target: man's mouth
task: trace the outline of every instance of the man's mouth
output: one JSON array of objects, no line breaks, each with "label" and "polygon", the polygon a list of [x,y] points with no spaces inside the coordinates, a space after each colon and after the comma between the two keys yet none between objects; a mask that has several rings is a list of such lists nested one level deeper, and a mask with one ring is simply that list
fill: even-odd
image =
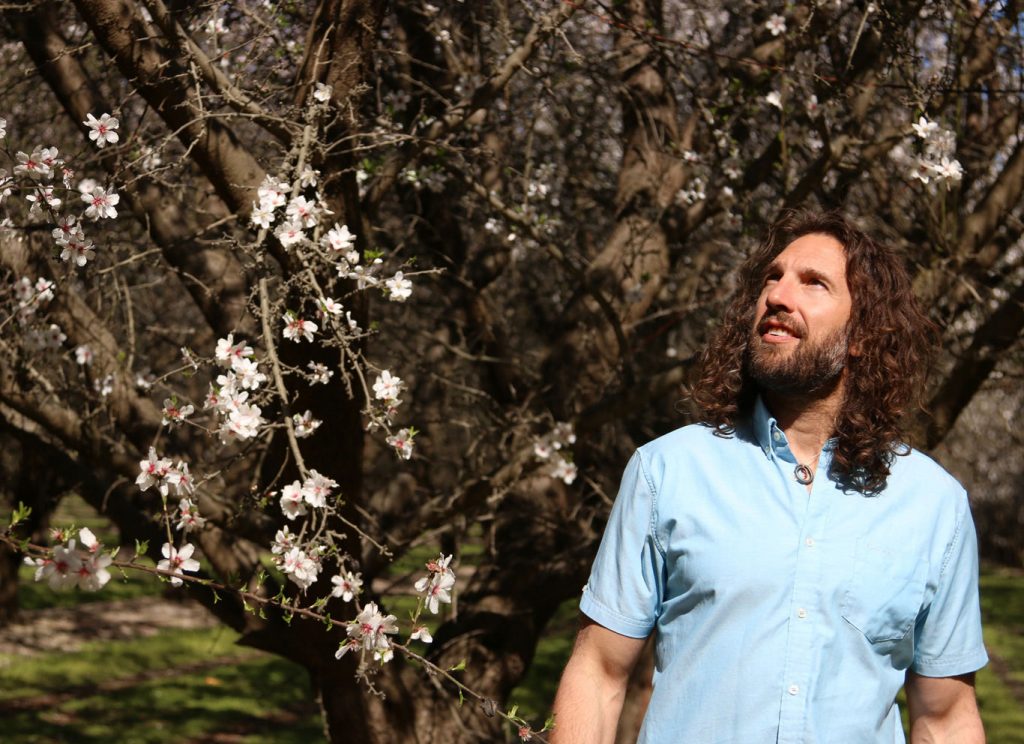
[{"label": "man's mouth", "polygon": [[767,319],[758,324],[758,332],[761,337],[767,341],[772,342],[779,342],[794,339],[800,339],[801,333],[792,326],[775,319]]}]

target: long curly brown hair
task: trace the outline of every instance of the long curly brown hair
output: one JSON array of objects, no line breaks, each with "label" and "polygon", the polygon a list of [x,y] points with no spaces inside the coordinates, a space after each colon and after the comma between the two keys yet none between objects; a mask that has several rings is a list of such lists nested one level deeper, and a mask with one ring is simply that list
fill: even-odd
[{"label": "long curly brown hair", "polygon": [[744,360],[766,271],[777,255],[792,241],[804,235],[821,234],[834,238],[845,248],[846,278],[853,301],[848,328],[850,347],[860,350],[858,356],[848,355],[845,394],[833,431],[837,440],[828,474],[845,488],[875,495],[884,489],[894,456],[910,452],[903,442],[905,414],[919,402],[925,376],[936,345],[937,330],[918,305],[902,260],[893,250],[879,244],[837,212],[792,211],[771,227],[761,245],[740,268],[737,287],[718,330],[713,334],[701,358],[698,380],[691,393],[706,425],[714,426],[721,435],[733,435],[738,421],[750,416],[758,390],[746,373]]}]

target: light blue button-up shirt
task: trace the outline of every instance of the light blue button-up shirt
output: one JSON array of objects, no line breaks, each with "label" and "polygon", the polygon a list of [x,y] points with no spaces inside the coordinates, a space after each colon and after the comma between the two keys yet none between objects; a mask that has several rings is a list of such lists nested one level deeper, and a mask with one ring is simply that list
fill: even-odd
[{"label": "light blue button-up shirt", "polygon": [[759,400],[751,424],[728,439],[701,425],[683,427],[640,448],[630,459],[581,603],[581,611],[601,625],[626,636],[643,638],[656,629],[654,688],[639,741],[645,744],[867,744],[904,742],[896,697],[908,668],[923,676],[950,676],[975,671],[988,662],[981,635],[976,536],[965,491],[947,472],[919,451],[895,459],[885,491],[875,497],[844,491],[826,476],[831,458],[831,442],[824,447],[810,494],[794,477],[795,460],[782,431]]}]

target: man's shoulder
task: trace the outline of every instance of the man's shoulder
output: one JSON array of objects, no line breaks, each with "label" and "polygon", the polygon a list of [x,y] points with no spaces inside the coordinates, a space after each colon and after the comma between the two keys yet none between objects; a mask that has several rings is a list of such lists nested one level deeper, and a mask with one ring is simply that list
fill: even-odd
[{"label": "man's shoulder", "polygon": [[910,488],[915,492],[928,495],[932,498],[943,497],[954,501],[966,498],[966,493],[959,481],[931,456],[906,445],[894,459],[891,469],[891,487]]},{"label": "man's shoulder", "polygon": [[638,451],[644,460],[651,460],[663,458],[675,459],[684,453],[724,453],[730,450],[750,444],[749,438],[743,430],[725,434],[721,432],[713,426],[701,423],[696,423],[683,426],[656,438],[641,446]]}]

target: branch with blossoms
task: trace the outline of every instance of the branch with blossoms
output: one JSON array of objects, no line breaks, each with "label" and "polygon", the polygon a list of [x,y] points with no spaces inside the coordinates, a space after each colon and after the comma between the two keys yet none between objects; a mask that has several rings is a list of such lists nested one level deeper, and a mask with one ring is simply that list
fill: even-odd
[{"label": "branch with blossoms", "polygon": [[[338,661],[351,652],[360,656],[357,674],[373,685],[367,675],[374,665],[381,666],[393,661],[396,652],[421,665],[430,677],[452,684],[461,701],[467,698],[478,701],[487,716],[499,716],[512,725],[521,740],[547,742],[543,734],[555,726],[551,717],[537,730],[518,714],[516,705],[506,712],[498,709],[497,704],[464,684],[454,674],[464,668],[464,663],[448,668],[442,668],[408,646],[413,640],[427,645],[434,641],[426,625],[420,621],[424,609],[436,616],[442,604],[449,604],[457,576],[450,566],[452,556],[442,555],[426,564],[427,574],[413,584],[418,597],[416,610],[410,615],[408,641],[400,644],[394,637],[400,633],[397,616],[383,613],[375,601],[359,603],[363,586],[360,574],[345,570],[331,578],[332,588],[329,597],[356,604],[358,611],[354,619],[340,623],[322,609],[328,596],[307,608],[281,596],[271,597],[195,575],[202,567],[194,557],[195,546],[187,542],[177,548],[169,542],[161,546],[163,558],[154,567],[138,563],[139,554],[127,561],[115,558],[120,548],[107,552],[89,528],[52,528],[53,548],[14,538],[15,528],[31,511],[20,505],[0,536],[0,542],[25,555],[24,564],[35,568],[34,581],[45,581],[55,591],[99,591],[110,581],[112,568],[153,574],[177,587],[192,583],[216,592],[231,593],[240,598],[249,612],[263,616],[267,608],[277,609],[287,621],[297,617],[324,624],[328,629],[340,624],[346,635],[334,656]],[[287,527],[280,531],[272,549],[278,566],[295,581],[315,580],[323,556],[305,554],[295,546]],[[205,523],[190,500],[182,499],[178,527],[186,532]]]}]

